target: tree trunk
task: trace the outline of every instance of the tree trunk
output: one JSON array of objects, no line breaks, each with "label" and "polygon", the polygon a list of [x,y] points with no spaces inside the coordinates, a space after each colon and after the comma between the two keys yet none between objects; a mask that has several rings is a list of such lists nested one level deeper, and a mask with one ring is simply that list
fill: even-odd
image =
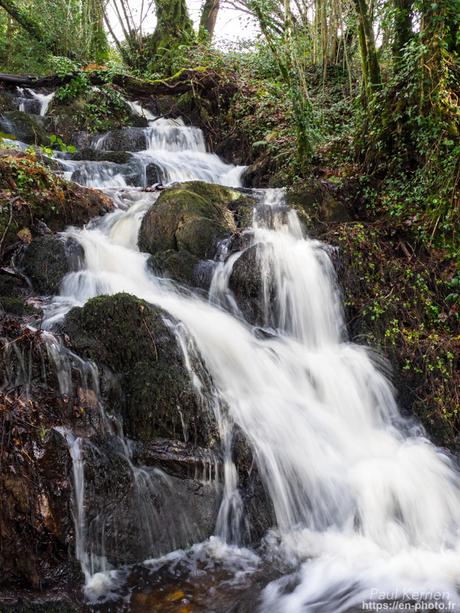
[{"label": "tree trunk", "polygon": [[365,85],[367,98],[370,99],[375,91],[381,84],[381,80],[380,69],[376,47],[372,20],[366,0],[354,0],[356,9],[358,14],[358,31],[359,37],[361,58],[363,67],[363,77]]},{"label": "tree trunk", "polygon": [[175,51],[182,45],[189,45],[194,37],[193,24],[189,16],[187,7],[186,0],[155,0],[157,22],[155,31],[150,38],[149,43],[148,59],[152,62],[156,61],[161,63],[161,68],[164,72],[170,70],[174,57]]},{"label": "tree trunk", "polygon": [[206,33],[209,40],[212,40],[215,28],[217,18],[220,6],[220,0],[205,0],[202,10],[200,21],[200,31]]},{"label": "tree trunk", "polygon": [[30,36],[39,42],[43,42],[45,39],[45,35],[40,25],[35,20],[30,17],[12,0],[0,0],[0,6],[24,29],[28,32]]},{"label": "tree trunk", "polygon": [[404,46],[412,39],[412,0],[393,0],[394,10],[393,42],[392,46],[393,62],[396,70],[399,66],[402,58]]},{"label": "tree trunk", "polygon": [[107,38],[104,27],[104,10],[102,0],[85,0],[86,7],[87,25],[88,47],[88,58],[99,63],[106,61],[108,54],[108,45]]}]

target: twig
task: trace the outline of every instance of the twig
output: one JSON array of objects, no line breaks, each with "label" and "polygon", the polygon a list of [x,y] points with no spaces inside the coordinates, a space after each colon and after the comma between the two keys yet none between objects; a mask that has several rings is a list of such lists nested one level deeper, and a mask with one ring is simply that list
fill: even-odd
[{"label": "twig", "polygon": [[151,340],[154,351],[155,356],[155,360],[158,361],[159,355],[158,357],[158,352],[154,337],[145,319],[143,318],[142,317],[142,321],[148,333]]}]

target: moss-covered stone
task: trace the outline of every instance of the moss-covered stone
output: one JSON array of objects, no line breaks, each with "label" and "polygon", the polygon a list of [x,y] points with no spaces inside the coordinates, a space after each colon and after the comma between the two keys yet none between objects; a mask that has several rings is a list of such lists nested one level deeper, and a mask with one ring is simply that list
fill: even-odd
[{"label": "moss-covered stone", "polygon": [[84,256],[83,250],[80,245],[71,239],[66,239],[53,235],[48,235],[34,239],[26,249],[20,263],[24,272],[31,281],[34,289],[42,294],[56,294],[66,274],[79,268]]},{"label": "moss-covered stone", "polygon": [[156,437],[191,441],[197,444],[209,445],[213,436],[214,428],[211,416],[200,404],[188,372],[184,364],[184,359],[173,332],[167,321],[174,325],[171,316],[158,308],[127,294],[119,294],[112,296],[102,296],[91,300],[82,308],[74,308],[67,316],[64,323],[64,329],[71,339],[74,350],[82,355],[108,367],[120,380],[125,395],[121,404],[126,435],[144,442]]},{"label": "moss-covered stone", "polygon": [[0,296],[0,316],[6,313],[19,317],[26,317],[28,316],[39,315],[39,311],[32,306],[26,303],[25,299],[20,297],[14,296]]},{"label": "moss-covered stone", "polygon": [[303,185],[301,189],[288,189],[286,193],[286,203],[297,211],[300,219],[304,222],[307,227],[317,226],[324,227],[325,224],[345,222],[350,220],[350,213],[346,204],[336,195],[334,187],[326,182],[312,178],[307,185]]},{"label": "moss-covered stone", "polygon": [[184,183],[164,191],[144,217],[139,234],[139,248],[153,254],[167,250],[187,251],[197,258],[213,258],[219,241],[237,230],[234,215],[231,209],[244,204],[248,206],[255,201],[235,190],[217,185],[197,181]]},{"label": "moss-covered stone", "polygon": [[12,111],[8,111],[0,115],[0,131],[9,135],[14,136],[15,139],[25,143],[39,145],[45,145],[49,143],[49,138],[39,119],[26,113],[16,110]]},{"label": "moss-covered stone", "polygon": [[156,275],[160,275],[174,280],[189,286],[194,286],[198,282],[195,273],[199,260],[190,253],[186,251],[177,251],[172,249],[159,252],[151,256],[148,261],[148,265]]}]

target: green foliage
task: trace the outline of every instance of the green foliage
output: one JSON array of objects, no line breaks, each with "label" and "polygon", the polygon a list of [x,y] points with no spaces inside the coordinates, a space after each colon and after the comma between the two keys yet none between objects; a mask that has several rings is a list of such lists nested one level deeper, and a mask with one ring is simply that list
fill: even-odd
[{"label": "green foliage", "polygon": [[90,132],[102,132],[128,125],[132,119],[131,111],[122,92],[111,84],[113,73],[110,69],[91,72],[97,75],[98,79],[102,84],[98,86],[92,86],[87,73],[79,70],[69,82],[58,89],[50,113],[61,118],[61,124],[64,128],[63,136],[65,140],[70,138],[72,129],[86,130]]},{"label": "green foliage", "polygon": [[4,133],[0,131],[0,148],[3,149],[15,149],[16,147],[15,143],[13,142],[8,142],[10,141],[14,141],[15,138],[14,135]]},{"label": "green foliage", "polygon": [[32,18],[43,35],[43,40],[37,40],[7,16],[6,12],[0,9],[0,70],[7,72],[16,72],[42,75],[53,71],[56,64],[55,55],[59,58],[57,62],[65,69],[65,59],[70,63],[86,63],[90,61],[103,62],[108,58],[107,39],[102,25],[102,0],[16,0],[16,4],[22,9],[24,13]]},{"label": "green foliage", "polygon": [[62,103],[71,101],[85,94],[90,90],[91,86],[90,82],[86,73],[82,72],[78,72],[75,77],[73,77],[71,81],[65,85],[61,86],[56,92],[56,100]]},{"label": "green foliage", "polygon": [[62,138],[54,134],[50,135],[50,147],[41,146],[41,151],[47,155],[52,155],[56,149],[57,150],[63,153],[73,153],[77,151],[76,147],[72,145],[68,145],[63,142]]},{"label": "green foliage", "polygon": [[392,361],[398,390],[402,396],[402,406],[410,407],[442,445],[454,445],[460,422],[460,398],[457,392],[460,375],[456,369],[456,356],[458,345],[459,313],[457,297],[449,297],[460,289],[460,277],[448,258],[443,259],[437,252],[416,258],[400,247],[408,238],[385,220],[371,223],[349,223],[337,225],[328,231],[325,239],[340,246],[344,266],[341,280],[345,291],[347,312],[351,333],[367,344],[377,348]]},{"label": "green foliage", "polygon": [[76,62],[72,60],[67,57],[59,56],[51,56],[48,61],[50,67],[56,75],[62,78],[73,74],[79,72],[79,66]]}]

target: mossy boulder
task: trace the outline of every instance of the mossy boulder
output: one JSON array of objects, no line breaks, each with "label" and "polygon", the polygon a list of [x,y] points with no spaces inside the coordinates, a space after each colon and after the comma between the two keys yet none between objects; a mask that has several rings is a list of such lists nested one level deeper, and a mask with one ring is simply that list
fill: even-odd
[{"label": "mossy boulder", "polygon": [[141,226],[139,236],[139,246],[141,250],[154,254],[170,250],[185,251],[200,259],[211,258],[215,255],[219,241],[237,231],[237,227],[231,207],[236,210],[237,204],[249,206],[253,201],[250,197],[246,196],[235,190],[217,185],[195,181],[181,184],[164,191],[144,217]]},{"label": "mossy boulder", "polygon": [[174,280],[189,286],[195,286],[198,282],[198,278],[196,274],[199,259],[194,256],[190,253],[186,251],[178,251],[172,249],[159,252],[151,256],[148,261],[148,265],[154,273]]},{"label": "mossy boulder", "polygon": [[66,274],[80,268],[84,258],[83,248],[74,240],[54,235],[47,235],[34,239],[26,249],[21,261],[21,265],[25,274],[30,280],[34,289],[42,294],[56,294]]},{"label": "mossy boulder", "polygon": [[141,128],[131,127],[112,130],[103,135],[101,135],[100,146],[107,150],[121,152],[136,152],[144,150],[147,148],[147,144],[145,130]]},{"label": "mossy boulder", "polygon": [[172,317],[161,309],[127,294],[118,294],[113,296],[103,296],[91,300],[82,308],[72,309],[65,319],[64,330],[70,336],[73,349],[82,355],[109,369],[118,379],[125,396],[120,402],[126,434],[132,438],[145,442],[157,437],[162,437],[180,440],[188,440],[197,444],[209,445],[214,436],[213,419],[201,405],[172,328],[175,323]]},{"label": "mossy boulder", "polygon": [[0,115],[0,131],[14,137],[15,139],[28,144],[41,145],[49,144],[49,138],[39,118],[20,111],[15,110],[13,111],[7,111]]}]

